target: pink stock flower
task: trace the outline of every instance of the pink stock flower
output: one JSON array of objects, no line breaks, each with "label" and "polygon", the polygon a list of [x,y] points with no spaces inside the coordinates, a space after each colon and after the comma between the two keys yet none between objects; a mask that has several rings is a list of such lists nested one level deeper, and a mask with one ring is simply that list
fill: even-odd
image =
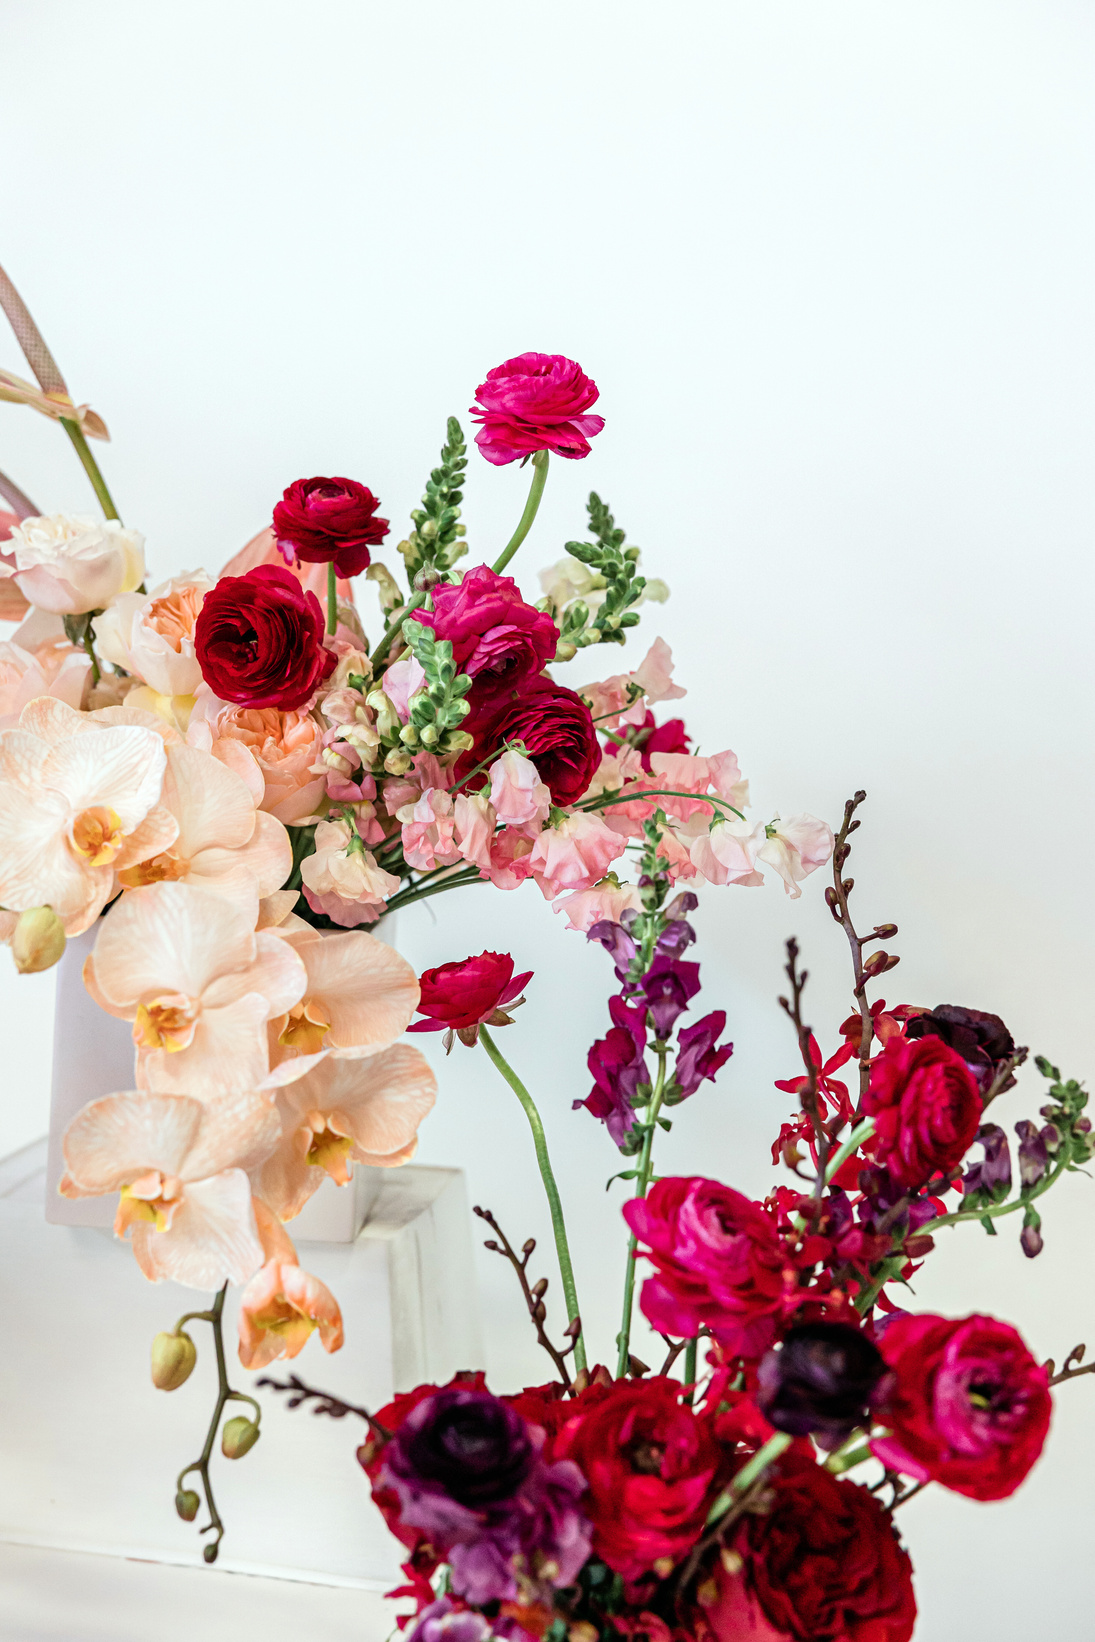
[{"label": "pink stock flower", "polygon": [[554,912],[566,912],[568,928],[587,933],[593,924],[603,921],[619,924],[623,912],[629,910],[639,912],[644,909],[641,894],[636,886],[628,883],[620,884],[611,875],[607,879],[591,888],[575,892],[555,903]]},{"label": "pink stock flower", "polygon": [[536,839],[531,856],[531,869],[545,898],[552,899],[565,892],[589,888],[604,876],[611,862],[624,853],[625,841],[596,814],[588,812],[574,812],[563,819],[557,826],[545,829]]},{"label": "pink stock flower", "polygon": [[544,449],[568,458],[583,458],[590,453],[589,440],[604,428],[604,418],[586,413],[599,397],[598,388],[576,363],[563,357],[531,352],[512,358],[491,370],[476,391],[477,404],[471,408],[472,419],[482,424],[474,440],[487,461],[500,466]]},{"label": "pink stock flower", "polygon": [[455,819],[453,801],[448,792],[431,788],[424,791],[414,804],[402,807],[395,813],[402,824],[402,842],[404,857],[411,866],[422,871],[430,871],[438,866],[454,864],[463,857],[454,840]]},{"label": "pink stock flower", "polygon": [[773,867],[784,881],[786,893],[796,899],[802,894],[798,884],[807,876],[830,859],[834,846],[834,835],[826,823],[803,813],[781,822],[777,817],[757,853],[760,860]]},{"label": "pink stock flower", "polygon": [[508,749],[489,767],[490,799],[499,821],[508,826],[528,826],[538,829],[546,819],[551,807],[551,796],[547,787],[540,779],[538,770],[532,762],[512,749]]},{"label": "pink stock flower", "polygon": [[386,900],[399,889],[400,879],[380,867],[371,853],[345,820],[319,822],[316,827],[313,852],[300,863],[304,897],[315,912],[321,912],[346,929],[377,921]]},{"label": "pink stock flower", "polygon": [[222,702],[205,685],[199,689],[187,730],[188,744],[212,753],[249,781],[262,809],[287,825],[300,823],[313,814],[325,795],[325,777],[315,769],[322,750],[323,728],[311,714],[276,708],[254,709]]}]

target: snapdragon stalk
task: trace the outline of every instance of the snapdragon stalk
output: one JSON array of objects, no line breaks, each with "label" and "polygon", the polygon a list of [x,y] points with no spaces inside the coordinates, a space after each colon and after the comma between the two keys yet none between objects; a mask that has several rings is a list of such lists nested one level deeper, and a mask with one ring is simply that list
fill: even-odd
[{"label": "snapdragon stalk", "polygon": [[550,455],[547,450],[536,451],[532,458],[533,476],[529,494],[523,513],[515,531],[509,542],[492,567],[494,573],[501,574],[527,536],[536,517],[546,482]]},{"label": "snapdragon stalk", "polygon": [[[569,1324],[581,1321],[562,1205],[549,1156],[545,1134],[539,1112],[530,1094],[501,1053],[487,1028],[480,1025],[479,1038],[490,1059],[517,1096],[527,1116],[532,1131],[537,1160],[548,1201]],[[583,1333],[579,1333],[575,1340],[574,1359],[576,1369],[580,1372],[586,1368],[587,1362]]]},{"label": "snapdragon stalk", "polygon": [[[652,1148],[655,1131],[665,1090],[668,1044],[655,1044],[654,1051],[660,1060],[647,1115],[646,1126],[634,1196],[642,1199],[647,1195],[653,1170]],[[628,1244],[621,1329],[618,1338],[619,1351],[616,1378],[623,1378],[627,1371],[630,1355],[630,1342],[637,1246],[637,1236],[632,1232]]]},{"label": "snapdragon stalk", "polygon": [[74,447],[95,491],[105,516],[108,520],[121,521],[106,483],[78,422],[68,417],[59,417],[60,421]]}]

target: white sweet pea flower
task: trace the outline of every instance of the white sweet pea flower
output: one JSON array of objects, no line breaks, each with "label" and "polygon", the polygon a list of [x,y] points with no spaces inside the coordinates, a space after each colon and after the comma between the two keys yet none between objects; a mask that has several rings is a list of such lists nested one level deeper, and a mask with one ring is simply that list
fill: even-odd
[{"label": "white sweet pea flower", "polygon": [[14,570],[0,565],[0,575],[12,576],[24,596],[36,607],[57,614],[72,615],[106,607],[116,596],[136,589],[145,577],[144,538],[139,532],[125,529],[118,521],[98,521],[88,516],[59,514],[27,518],[11,529],[6,553],[14,556]]},{"label": "white sweet pea flower", "polygon": [[778,816],[765,829],[766,839],[757,852],[757,859],[773,867],[784,881],[786,892],[794,899],[801,895],[799,884],[807,876],[830,859],[835,843],[831,828],[824,822],[806,813],[781,820]]}]

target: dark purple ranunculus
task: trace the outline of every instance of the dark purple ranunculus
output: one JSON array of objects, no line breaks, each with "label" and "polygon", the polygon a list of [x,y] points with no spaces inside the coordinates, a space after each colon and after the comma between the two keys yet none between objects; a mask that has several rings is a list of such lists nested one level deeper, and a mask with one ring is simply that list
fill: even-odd
[{"label": "dark purple ranunculus", "polygon": [[359,574],[370,564],[370,548],[383,542],[389,528],[389,520],[376,516],[380,501],[360,482],[340,477],[315,477],[292,482],[273,512],[273,529],[280,549],[289,562],[334,563],[339,577],[348,578]]},{"label": "dark purple ranunculus", "polygon": [[962,1183],[964,1196],[983,1191],[995,1198],[1005,1198],[1010,1190],[1012,1178],[1011,1160],[1006,1133],[998,1124],[984,1124],[978,1131],[974,1139],[984,1147],[984,1160],[973,1164],[965,1173]]},{"label": "dark purple ranunculus", "polygon": [[787,1332],[780,1346],[769,1351],[758,1366],[758,1406],[772,1425],[795,1436],[814,1435],[822,1447],[833,1450],[857,1427],[868,1422],[870,1401],[886,1372],[886,1364],[874,1343],[860,1330],[848,1324],[819,1321],[798,1326]]},{"label": "dark purple ranunculus", "polygon": [[488,1392],[456,1387],[438,1392],[413,1409],[393,1437],[384,1455],[386,1469],[401,1498],[440,1495],[472,1509],[481,1509],[511,1498],[527,1478],[536,1454],[526,1424],[512,1409]]},{"label": "dark purple ranunculus", "polygon": [[664,1040],[672,1030],[678,1018],[688,1007],[689,1001],[699,990],[699,964],[680,961],[661,953],[654,960],[640,984],[647,1002],[654,1031],[657,1038]]},{"label": "dark purple ranunculus", "polygon": [[574,1107],[584,1106],[597,1119],[604,1122],[613,1141],[622,1148],[634,1121],[634,1108],[639,1102],[639,1085],[650,1085],[650,1074],[644,1056],[646,1039],[645,1006],[631,1007],[618,995],[608,1000],[613,1026],[605,1037],[595,1042],[588,1054],[587,1063],[595,1085],[586,1099],[573,1102]]},{"label": "dark purple ranunculus", "polygon": [[691,1026],[681,1030],[678,1039],[678,1051],[674,1077],[682,1099],[693,1094],[704,1078],[714,1080],[717,1073],[733,1054],[734,1043],[717,1044],[726,1024],[726,1012],[718,1009]]},{"label": "dark purple ranunculus", "polygon": [[498,575],[484,564],[470,569],[458,584],[439,584],[432,591],[433,609],[416,615],[422,625],[432,627],[437,639],[452,642],[456,667],[474,680],[473,704],[541,673],[554,657],[560,635],[551,617],[525,602],[513,578]]},{"label": "dark purple ranunculus", "polygon": [[957,1006],[940,1005],[929,1011],[914,1015],[906,1023],[905,1036],[913,1041],[929,1036],[937,1036],[963,1057],[983,1093],[988,1090],[1004,1062],[1015,1054],[1015,1043],[1005,1024],[997,1015]]}]

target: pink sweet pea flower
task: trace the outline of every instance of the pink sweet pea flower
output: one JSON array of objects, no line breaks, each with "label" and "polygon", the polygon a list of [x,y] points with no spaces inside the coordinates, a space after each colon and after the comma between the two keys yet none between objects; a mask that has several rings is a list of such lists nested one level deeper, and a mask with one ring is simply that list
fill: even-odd
[{"label": "pink sweet pea flower", "polygon": [[531,858],[531,869],[545,898],[553,899],[564,892],[588,888],[604,876],[611,862],[624,853],[626,841],[597,815],[589,812],[574,812],[566,817],[558,826],[546,829],[536,839]]},{"label": "pink sweet pea flower", "polygon": [[448,792],[431,788],[425,790],[414,804],[401,807],[395,815],[402,824],[402,844],[404,857],[411,866],[422,871],[430,871],[439,866],[454,864],[463,857],[454,840],[455,819],[453,801]]},{"label": "pink sweet pea flower", "polygon": [[752,887],[760,886],[764,876],[756,870],[756,859],[765,839],[764,825],[735,820],[718,820],[710,829],[705,825],[689,843],[689,856],[694,869],[710,883],[720,885],[731,883]]},{"label": "pink sweet pea flower", "polygon": [[758,859],[773,867],[784,881],[786,893],[795,899],[802,895],[799,885],[803,879],[831,858],[835,841],[832,831],[826,823],[803,813],[782,822],[777,816],[758,852]]},{"label": "pink sweet pea flower", "polygon": [[304,858],[300,869],[305,898],[314,911],[320,911],[346,929],[377,921],[386,900],[398,890],[401,880],[379,867],[374,857],[344,819],[336,822],[322,821],[316,826],[314,853]]},{"label": "pink sweet pea flower", "polygon": [[664,640],[657,636],[643,660],[630,676],[641,688],[647,702],[652,704],[656,702],[683,698],[687,693],[685,688],[673,682],[673,663],[671,650]]},{"label": "pink sweet pea flower", "polygon": [[249,1091],[202,1102],[189,1096],[142,1092],[122,1092],[91,1102],[71,1121],[63,1142],[67,1171],[58,1188],[68,1198],[121,1193],[114,1229],[118,1237],[130,1236],[139,1266],[150,1281],[172,1280],[199,1289],[217,1289],[227,1281],[245,1283],[262,1263],[263,1251],[258,1237],[246,1170],[257,1167],[277,1144],[280,1126],[272,1097]]},{"label": "pink sweet pea flower", "polygon": [[482,874],[489,875],[491,860],[491,847],[497,820],[493,806],[485,794],[469,794],[461,792],[457,794],[454,803],[454,842],[464,860],[479,867]]},{"label": "pink sweet pea flower", "polygon": [[496,834],[490,844],[490,861],[486,873],[494,886],[507,891],[515,890],[532,872],[532,856],[534,841],[518,829],[508,828]]},{"label": "pink sweet pea flower", "polygon": [[619,924],[623,912],[629,910],[640,912],[644,909],[641,894],[635,885],[618,883],[611,874],[605,881],[591,888],[575,892],[555,903],[554,912],[566,912],[568,928],[586,933],[593,925],[602,921]]},{"label": "pink sweet pea flower", "polygon": [[491,784],[490,797],[499,821],[507,826],[518,825],[538,830],[547,818],[551,807],[551,796],[548,788],[541,780],[537,768],[531,761],[512,749],[507,749],[488,769]]}]

